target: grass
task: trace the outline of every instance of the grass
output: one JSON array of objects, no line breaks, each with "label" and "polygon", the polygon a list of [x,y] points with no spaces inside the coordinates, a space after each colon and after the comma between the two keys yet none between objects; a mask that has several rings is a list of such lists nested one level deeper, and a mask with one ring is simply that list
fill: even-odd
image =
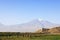
[{"label": "grass", "polygon": [[28,37],[18,36],[14,35],[16,36],[0,36],[0,40],[60,40],[60,35],[46,35],[34,36]]},{"label": "grass", "polygon": [[37,37],[33,37],[30,39],[35,40],[60,40],[60,35],[44,35],[46,36]]}]

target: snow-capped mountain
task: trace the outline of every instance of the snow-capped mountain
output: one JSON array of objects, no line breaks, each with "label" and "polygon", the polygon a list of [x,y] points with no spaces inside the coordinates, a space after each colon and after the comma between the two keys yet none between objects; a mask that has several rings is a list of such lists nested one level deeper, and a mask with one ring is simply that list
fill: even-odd
[{"label": "snow-capped mountain", "polygon": [[12,25],[6,26],[2,29],[5,29],[2,31],[7,32],[33,32],[37,30],[37,29],[46,28],[50,28],[55,27],[60,25],[49,22],[45,20],[36,19],[27,23],[20,24],[16,25]]}]

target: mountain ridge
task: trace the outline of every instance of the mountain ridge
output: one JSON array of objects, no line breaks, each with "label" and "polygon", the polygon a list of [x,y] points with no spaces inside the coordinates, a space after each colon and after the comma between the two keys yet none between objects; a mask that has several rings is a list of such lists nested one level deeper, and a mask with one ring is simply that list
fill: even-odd
[{"label": "mountain ridge", "polygon": [[[10,32],[33,32],[37,30],[37,29],[46,28],[51,28],[56,26],[60,26],[57,24],[55,24],[45,20],[44,20],[37,19],[33,20],[29,22],[21,24],[15,25],[4,26],[2,29],[0,29],[1,32],[2,30],[4,31],[7,32],[5,31]],[[1,28],[1,27],[0,26],[0,28]],[[4,30],[4,29],[5,29],[6,30]]]}]

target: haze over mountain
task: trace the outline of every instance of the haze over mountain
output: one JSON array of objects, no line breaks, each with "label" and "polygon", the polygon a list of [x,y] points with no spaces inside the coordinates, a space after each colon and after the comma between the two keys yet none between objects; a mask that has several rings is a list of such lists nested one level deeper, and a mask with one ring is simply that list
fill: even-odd
[{"label": "haze over mountain", "polygon": [[0,32],[33,32],[37,30],[38,29],[47,28],[51,28],[59,26],[59,24],[55,24],[45,20],[36,19],[31,21],[30,22],[21,24],[15,25],[2,26],[2,24],[0,24]]}]

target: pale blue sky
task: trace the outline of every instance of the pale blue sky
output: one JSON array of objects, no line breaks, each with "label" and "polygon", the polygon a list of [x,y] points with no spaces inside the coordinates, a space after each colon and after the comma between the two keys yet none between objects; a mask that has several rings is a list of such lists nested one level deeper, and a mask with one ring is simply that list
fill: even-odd
[{"label": "pale blue sky", "polygon": [[6,25],[10,25],[17,24],[25,23],[34,19],[38,19],[39,18],[50,21],[51,22],[55,23],[60,24],[60,0],[0,0],[0,22]]}]

